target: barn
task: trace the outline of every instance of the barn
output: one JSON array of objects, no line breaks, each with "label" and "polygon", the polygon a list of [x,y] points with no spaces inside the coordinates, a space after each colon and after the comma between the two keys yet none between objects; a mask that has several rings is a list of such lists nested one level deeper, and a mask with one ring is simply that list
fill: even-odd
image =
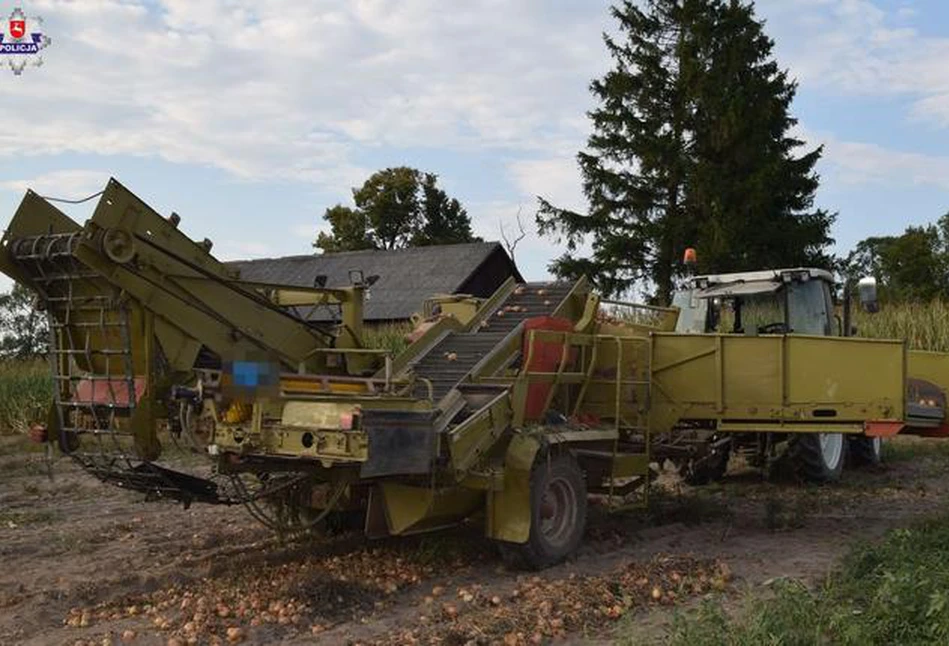
[{"label": "barn", "polygon": [[[488,297],[510,277],[524,281],[512,259],[499,242],[476,242],[450,245],[438,245],[392,250],[371,250],[301,255],[273,258],[235,261],[226,264],[238,271],[242,280],[275,284],[312,287],[318,276],[325,276],[327,287],[342,287],[351,284],[351,272],[358,271],[364,276],[378,276],[365,307],[365,322],[370,323],[394,323],[408,320],[414,312],[419,312],[425,299],[436,294],[466,294],[479,297]],[[322,321],[333,315],[318,308],[308,315],[312,321]]]}]

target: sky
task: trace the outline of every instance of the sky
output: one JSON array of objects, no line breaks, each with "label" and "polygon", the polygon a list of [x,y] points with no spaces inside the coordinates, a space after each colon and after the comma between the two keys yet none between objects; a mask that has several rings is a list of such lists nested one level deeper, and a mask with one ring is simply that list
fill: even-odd
[{"label": "sky", "polygon": [[[516,249],[516,260],[527,279],[543,279],[548,262],[563,251],[556,241],[533,233],[536,195],[568,208],[585,209],[575,157],[591,131],[585,113],[593,107],[588,84],[610,68],[601,35],[613,29],[606,0],[323,0],[316,2],[249,0],[17,0],[27,15],[43,17],[43,30],[52,40],[39,67],[27,67],[19,77],[0,67],[0,227],[6,227],[28,186],[48,197],[79,198],[98,191],[112,175],[163,214],[180,213],[183,230],[196,239],[212,238],[215,255],[224,260],[310,253],[326,207],[351,201],[351,190],[377,169],[404,164],[438,174],[441,185],[468,208],[476,234],[492,241],[516,232],[518,212],[529,233]],[[863,237],[899,233],[908,225],[934,221],[949,209],[949,4],[941,0],[759,0],[757,10],[775,44],[775,57],[800,84],[792,111],[799,120],[797,134],[812,146],[824,145],[818,205],[838,213],[834,252],[845,253]],[[89,204],[63,209],[80,222],[92,214]],[[0,0],[0,17],[6,17],[15,4]],[[0,291],[11,284],[0,276]]]}]

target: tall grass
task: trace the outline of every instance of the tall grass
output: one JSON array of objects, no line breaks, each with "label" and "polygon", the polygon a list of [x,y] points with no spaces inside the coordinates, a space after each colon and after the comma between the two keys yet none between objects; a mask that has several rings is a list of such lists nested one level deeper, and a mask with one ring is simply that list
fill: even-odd
[{"label": "tall grass", "polygon": [[[0,434],[22,433],[26,431],[32,423],[45,421],[52,398],[52,382],[49,372],[49,364],[44,360],[39,359],[31,361],[0,360]],[[412,325],[407,322],[368,326],[365,331],[364,339],[368,347],[389,350],[394,356],[407,347],[405,337],[412,329]]]},{"label": "tall grass", "polygon": [[48,363],[42,359],[33,361],[0,361],[0,435],[26,431],[31,423],[45,420],[52,398],[52,389]]},{"label": "tall grass", "polygon": [[855,306],[853,316],[853,323],[857,328],[857,336],[875,338],[905,339],[912,349],[949,352],[949,303],[937,300],[927,303],[884,304],[879,312],[870,315]]},{"label": "tall grass", "polygon": [[407,321],[369,325],[364,327],[363,340],[367,348],[389,350],[395,356],[404,350],[408,345],[406,337],[413,329],[413,325]]}]

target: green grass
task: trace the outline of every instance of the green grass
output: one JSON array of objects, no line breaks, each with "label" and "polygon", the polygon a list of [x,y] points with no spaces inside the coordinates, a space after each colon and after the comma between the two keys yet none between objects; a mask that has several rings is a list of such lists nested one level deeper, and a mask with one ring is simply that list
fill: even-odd
[{"label": "green grass", "polygon": [[26,431],[31,423],[44,420],[51,401],[52,390],[48,364],[42,360],[28,362],[0,361],[0,434],[21,433]]},{"label": "green grass", "polygon": [[905,646],[949,643],[949,514],[889,533],[879,544],[858,547],[847,556],[839,570],[815,591],[794,580],[777,581],[771,588],[771,594],[755,598],[748,607],[727,613],[719,601],[710,600],[691,616],[678,616],[670,642],[674,646],[757,646],[763,644],[787,646],[830,644],[861,646],[900,644]]},{"label": "green grass", "polygon": [[388,323],[364,327],[363,340],[367,348],[389,350],[393,357],[402,352],[408,345],[405,337],[413,330],[412,324],[408,322],[401,323]]}]

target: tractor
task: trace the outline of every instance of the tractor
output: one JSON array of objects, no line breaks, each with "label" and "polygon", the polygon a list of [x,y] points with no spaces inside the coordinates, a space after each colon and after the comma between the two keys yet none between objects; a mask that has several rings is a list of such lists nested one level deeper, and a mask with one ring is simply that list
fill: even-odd
[{"label": "tractor", "polygon": [[[837,285],[831,272],[815,268],[788,268],[694,276],[687,279],[673,295],[673,306],[680,310],[675,332],[686,334],[713,333],[748,335],[801,335],[850,337],[857,331],[851,324],[853,283],[847,282],[843,289],[842,315],[837,314]],[[846,437],[842,434],[825,432],[798,434],[766,433],[731,434],[724,436],[711,432],[707,436],[709,446],[699,459],[686,459],[681,468],[684,476],[691,484],[701,484],[721,478],[725,472],[731,455],[742,455],[748,463],[757,466],[769,465],[779,457],[787,458],[796,472],[808,481],[820,483],[838,480],[846,464],[860,466],[880,464],[882,438],[859,435]],[[868,312],[877,312],[876,282],[872,277],[859,279],[857,286],[861,306]]]}]

